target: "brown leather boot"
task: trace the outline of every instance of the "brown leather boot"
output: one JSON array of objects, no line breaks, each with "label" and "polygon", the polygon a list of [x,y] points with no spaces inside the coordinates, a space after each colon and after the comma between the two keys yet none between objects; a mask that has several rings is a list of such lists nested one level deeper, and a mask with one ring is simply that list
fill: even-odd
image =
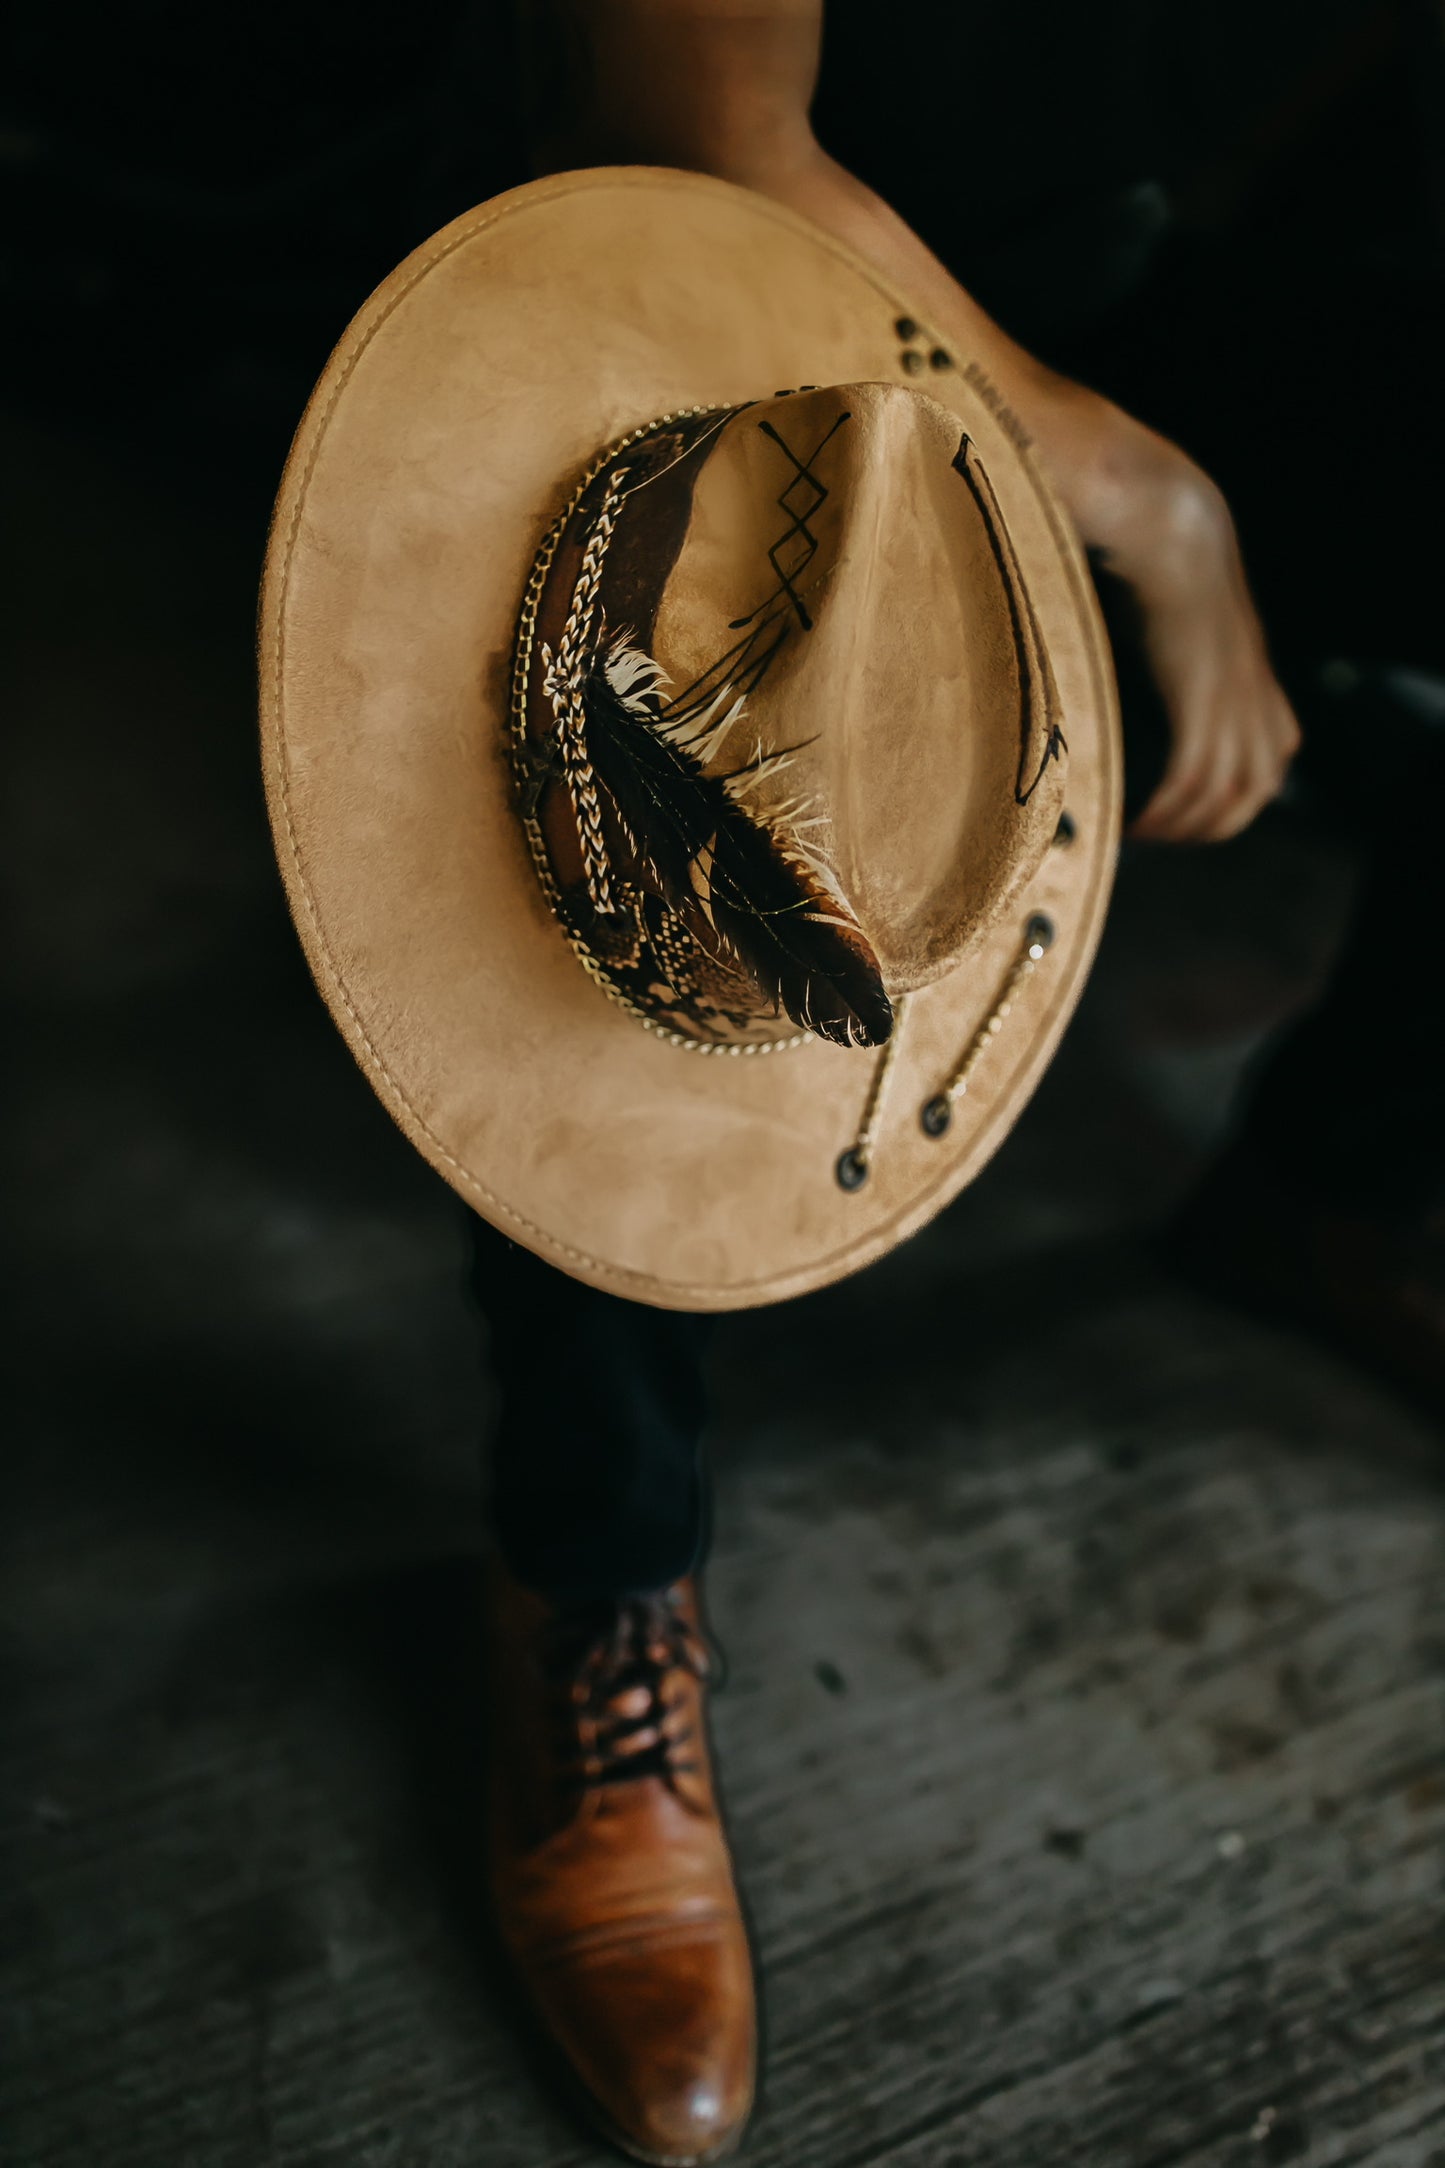
[{"label": "brown leather boot", "polygon": [[661,1593],[557,1610],[497,1568],[492,1581],[492,1882],[500,1929],[538,2015],[576,2074],[594,2118],[618,2145],[646,2163],[681,2165],[716,2160],[738,2141],[750,2111],[755,2080],[756,2020],[751,1958],[710,1773],[703,1705],[709,1658],[690,1581]]}]

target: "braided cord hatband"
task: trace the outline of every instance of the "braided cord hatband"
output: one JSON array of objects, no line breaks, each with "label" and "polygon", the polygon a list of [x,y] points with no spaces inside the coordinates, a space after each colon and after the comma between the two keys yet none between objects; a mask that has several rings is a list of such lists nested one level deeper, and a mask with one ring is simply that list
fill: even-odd
[{"label": "braided cord hatband", "polygon": [[[556,718],[563,770],[576,813],[589,894],[601,915],[616,911],[603,844],[595,781],[586,753],[581,687],[603,562],[624,493],[625,468],[613,474],[587,544],[567,620],[554,655],[541,648],[547,672],[542,685]],[[632,446],[678,422],[732,410],[724,406],[702,405],[670,412],[614,441],[592,462],[542,542],[527,582],[517,632],[511,687],[511,740],[519,787],[526,785],[529,699],[537,617],[549,570],[567,528],[596,478]],[[790,1050],[810,1044],[814,1035],[806,1031],[775,1040],[731,1042],[705,1040],[658,1022],[621,989],[569,921],[564,911],[535,806],[523,811],[522,824],[539,884],[578,961],[606,996],[668,1045],[707,1055],[754,1056]]]}]

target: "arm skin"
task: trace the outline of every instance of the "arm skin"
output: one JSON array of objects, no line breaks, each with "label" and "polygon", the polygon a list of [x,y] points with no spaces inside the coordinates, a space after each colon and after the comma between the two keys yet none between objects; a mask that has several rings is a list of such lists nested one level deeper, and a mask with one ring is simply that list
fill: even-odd
[{"label": "arm skin", "polygon": [[1279,790],[1299,741],[1298,726],[1271,667],[1227,505],[1215,485],[1182,451],[1096,394],[1046,368],[1006,336],[884,201],[824,153],[809,123],[823,30],[823,0],[525,0],[523,31],[535,61],[533,142],[540,172],[604,163],[660,164],[710,173],[771,196],[839,237],[908,294],[948,347],[978,359],[1027,427],[1083,538],[1134,591],[1141,608],[1147,656],[1170,718],[1172,743],[1166,773],[1132,833],[1167,841],[1220,841],[1241,831]]}]

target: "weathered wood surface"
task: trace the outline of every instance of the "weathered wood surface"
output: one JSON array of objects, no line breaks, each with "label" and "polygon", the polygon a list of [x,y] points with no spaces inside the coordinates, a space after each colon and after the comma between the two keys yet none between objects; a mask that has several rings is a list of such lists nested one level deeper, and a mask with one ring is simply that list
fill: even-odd
[{"label": "weathered wood surface", "polygon": [[[736,1323],[721,1334],[715,1622],[733,1662],[715,1728],[766,1988],[769,2076],[745,2159],[756,2168],[1424,2168],[1445,2158],[1445,1518],[1439,1441],[1328,1355],[1193,1300],[1150,1264],[1140,1236],[1187,1177],[1254,1033],[1308,981],[1342,888],[1332,861],[1279,832],[1231,854],[1128,868],[1104,965],[1064,1061],[999,1165],[927,1238],[845,1289]],[[545,2091],[489,1949],[479,1888],[475,1638],[477,1350],[449,1205],[370,1102],[304,984],[276,898],[250,775],[245,643],[251,541],[189,519],[178,563],[170,509],[116,480],[61,599],[37,579],[30,622],[25,1012],[21,1431],[5,1457],[4,2016],[0,2154],[10,2168],[569,2168],[607,2159]],[[65,493],[45,466],[29,507],[40,528]],[[165,552],[171,585],[160,614],[146,570]],[[90,647],[72,655],[67,628],[89,610]]]}]

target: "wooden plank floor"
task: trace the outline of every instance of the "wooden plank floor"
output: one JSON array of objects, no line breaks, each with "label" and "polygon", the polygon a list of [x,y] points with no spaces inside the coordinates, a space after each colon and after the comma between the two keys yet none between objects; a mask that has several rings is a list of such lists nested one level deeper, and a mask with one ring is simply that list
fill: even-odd
[{"label": "wooden plank floor", "polygon": [[[720,1333],[714,1621],[732,1660],[715,1727],[767,2002],[767,2086],[745,2157],[752,2168],[1422,2168],[1445,2159],[1445,1519],[1439,1440],[1342,1362],[1190,1296],[1150,1261],[1146,1237],[1201,1158],[1248,1048],[1316,975],[1347,886],[1331,853],[1276,828],[1226,853],[1128,865],[1100,974],[1064,1057],[1011,1146],[967,1199],[896,1259],[826,1296],[733,1322]],[[15,2168],[575,2168],[610,2158],[553,2102],[489,1946],[479,1875],[476,1633],[478,1330],[462,1299],[457,1215],[371,1102],[307,988],[277,899],[252,776],[246,651],[255,532],[56,445],[12,448],[39,547],[12,572],[23,616],[22,1014],[18,1427],[4,1461],[5,1897],[0,2159]],[[78,491],[91,511],[60,597],[39,570]]]}]

